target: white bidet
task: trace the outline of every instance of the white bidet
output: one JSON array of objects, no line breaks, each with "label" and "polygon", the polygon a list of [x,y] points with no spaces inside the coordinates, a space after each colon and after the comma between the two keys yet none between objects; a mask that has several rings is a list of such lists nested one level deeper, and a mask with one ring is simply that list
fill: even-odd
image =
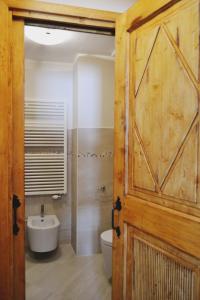
[{"label": "white bidet", "polygon": [[55,215],[46,215],[44,216],[30,216],[29,215],[27,224],[28,232],[28,237],[30,249],[35,252],[48,252],[52,251],[56,249],[58,244],[58,231],[60,224],[59,220],[58,219]]}]

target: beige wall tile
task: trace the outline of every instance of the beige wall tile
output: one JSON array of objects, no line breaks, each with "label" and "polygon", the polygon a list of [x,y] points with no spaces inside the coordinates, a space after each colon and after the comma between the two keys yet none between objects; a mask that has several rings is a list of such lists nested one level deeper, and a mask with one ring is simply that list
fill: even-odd
[{"label": "beige wall tile", "polygon": [[76,184],[72,183],[76,192],[73,198],[74,212],[76,216],[72,213],[72,218],[76,224],[73,225],[73,220],[72,223],[72,238],[76,239],[76,246],[75,251],[80,255],[90,255],[94,253],[100,252],[100,233],[111,228],[111,213],[113,193],[113,129],[88,129],[79,129],[73,133],[77,134],[77,139],[74,143],[76,150],[73,150],[74,172],[78,178]]},{"label": "beige wall tile", "polygon": [[72,213],[71,232],[71,240],[72,246],[75,252],[76,252],[77,248],[77,146],[78,148],[77,139],[77,129],[73,129],[72,132],[72,171],[71,175],[72,179],[72,194],[71,198],[72,204]]},{"label": "beige wall tile", "polygon": [[41,204],[45,204],[45,214],[56,214],[61,223],[59,236],[61,241],[71,241],[74,251],[81,255],[87,255],[100,252],[100,233],[111,228],[111,213],[113,193],[113,129],[78,129],[68,130],[67,153],[68,164],[67,165],[67,184],[68,190],[67,195],[62,196],[62,199],[55,201],[49,196],[26,197],[26,216],[31,215],[39,215]]}]

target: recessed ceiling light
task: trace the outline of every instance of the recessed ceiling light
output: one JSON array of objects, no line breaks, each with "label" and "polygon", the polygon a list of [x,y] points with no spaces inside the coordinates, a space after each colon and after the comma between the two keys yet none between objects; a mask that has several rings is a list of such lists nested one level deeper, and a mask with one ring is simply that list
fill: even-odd
[{"label": "recessed ceiling light", "polygon": [[34,42],[43,45],[57,45],[65,42],[71,38],[71,32],[63,30],[53,29],[46,28],[40,27],[30,26],[26,26],[25,29],[25,36]]}]

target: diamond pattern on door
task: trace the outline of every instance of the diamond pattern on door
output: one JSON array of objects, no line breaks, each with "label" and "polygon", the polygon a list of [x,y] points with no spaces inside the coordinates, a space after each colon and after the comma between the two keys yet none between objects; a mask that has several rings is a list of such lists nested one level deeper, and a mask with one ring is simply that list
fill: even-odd
[{"label": "diamond pattern on door", "polygon": [[146,32],[146,34],[142,36],[142,38],[141,39],[139,35],[137,38],[137,44],[135,53],[136,67],[137,76],[135,84],[135,92],[137,92],[146,68],[148,63],[149,58],[150,58],[153,47],[156,41],[157,36],[159,31],[159,27],[158,27],[151,29],[152,30]]},{"label": "diamond pattern on door", "polygon": [[[136,123],[139,131],[156,178],[159,184],[164,180],[166,173],[170,167],[179,148],[182,141],[187,133],[196,114],[198,102],[197,99],[197,93],[192,83],[177,59],[176,55],[168,41],[163,31],[160,30],[156,43],[152,52],[151,57],[136,98],[135,111],[136,109]],[[165,60],[160,60],[159,65],[159,72],[157,73],[155,68],[156,62],[161,54],[165,57]],[[190,106],[187,106],[188,102],[190,102]],[[184,90],[181,86],[185,86]],[[173,95],[171,92],[173,89]]]},{"label": "diamond pattern on door", "polygon": [[197,184],[198,160],[198,127],[195,127],[191,134],[187,143],[184,149],[180,152],[180,157],[172,172],[166,185],[163,190],[164,194],[180,199],[196,203],[197,201],[197,193],[196,182]]},{"label": "diamond pattern on door", "polygon": [[[134,182],[135,186],[141,187],[145,189],[155,191],[155,184],[151,175],[151,172],[148,167],[148,163],[145,160],[145,156],[143,152],[137,137],[135,135],[134,144],[134,157],[133,155],[134,162],[134,166],[135,170],[134,175]],[[142,175],[145,174],[145,176]]]},{"label": "diamond pattern on door", "polygon": [[[131,79],[134,83],[129,85],[136,91],[132,95],[131,103],[134,120],[129,136],[130,147],[136,143],[140,142],[133,150],[132,155],[129,149],[129,167],[132,171],[129,175],[129,188],[140,190],[148,190],[161,195],[169,196],[170,201],[171,199],[197,204],[198,200],[198,154],[199,148],[198,144],[199,108],[199,84],[198,80],[199,66],[199,27],[197,24],[199,18],[198,1],[186,7],[178,12],[179,15],[173,14],[166,17],[162,22],[144,30],[137,30],[131,34],[131,52],[134,57],[132,75]],[[194,21],[186,26],[183,20],[191,19]],[[189,40],[185,38],[184,32]]]},{"label": "diamond pattern on door", "polygon": [[[197,0],[192,5],[183,10],[176,15],[176,17],[173,16],[168,18],[165,23],[169,31],[173,37],[184,56],[194,75],[198,80],[199,71],[199,67],[198,63],[196,63],[199,59],[199,4]],[[188,20],[193,20],[189,24]]]}]

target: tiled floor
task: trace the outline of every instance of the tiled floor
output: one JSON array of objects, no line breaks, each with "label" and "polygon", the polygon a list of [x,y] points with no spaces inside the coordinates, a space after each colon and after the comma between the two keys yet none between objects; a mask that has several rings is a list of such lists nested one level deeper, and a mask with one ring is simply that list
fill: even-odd
[{"label": "tiled floor", "polygon": [[103,267],[103,258],[101,254],[99,254],[87,257],[79,257],[74,254],[72,247],[68,244],[61,244],[56,254],[47,258],[39,258],[37,259],[31,256],[27,252],[26,259],[26,300],[102,300],[111,300],[111,285],[105,277]]}]

